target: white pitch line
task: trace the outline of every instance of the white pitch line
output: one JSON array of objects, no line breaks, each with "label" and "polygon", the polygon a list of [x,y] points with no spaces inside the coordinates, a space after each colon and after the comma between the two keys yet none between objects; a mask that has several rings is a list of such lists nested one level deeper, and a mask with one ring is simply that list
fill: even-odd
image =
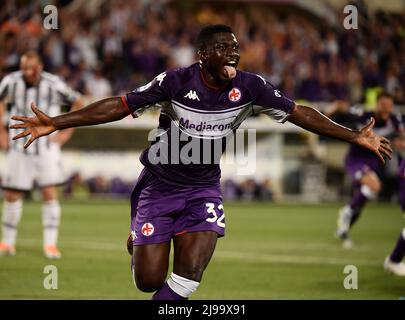
[{"label": "white pitch line", "polygon": [[[263,263],[267,264],[272,263],[298,264],[305,265],[331,265],[342,266],[349,265],[375,267],[383,266],[381,261],[345,258],[323,257],[316,256],[272,254],[264,253],[250,253],[226,250],[216,250],[213,259],[240,260],[240,262],[246,262]],[[71,248],[79,248],[91,250],[106,251],[121,251],[126,252],[125,243],[119,245],[96,242],[81,241],[75,240],[68,241],[64,241],[63,246]],[[19,239],[19,243],[29,244],[36,243],[43,243],[39,240],[31,240],[26,238],[24,239]]]},{"label": "white pitch line", "polygon": [[369,260],[349,259],[343,259],[330,257],[300,256],[261,253],[259,254],[244,253],[235,251],[221,251],[214,252],[214,258],[227,259],[233,259],[235,260],[264,263],[275,263],[298,264],[302,264],[313,265],[313,264],[342,266],[348,265],[376,267],[382,266],[382,262],[378,262]]}]

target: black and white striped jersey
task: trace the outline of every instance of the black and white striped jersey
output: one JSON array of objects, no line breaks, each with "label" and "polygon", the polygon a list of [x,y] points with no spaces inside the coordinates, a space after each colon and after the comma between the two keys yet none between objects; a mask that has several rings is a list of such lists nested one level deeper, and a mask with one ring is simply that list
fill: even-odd
[{"label": "black and white striped jersey", "polygon": [[[7,107],[10,125],[18,121],[11,120],[11,116],[16,115],[32,116],[34,115],[31,109],[31,103],[35,102],[40,109],[51,116],[59,115],[62,111],[62,106],[69,106],[75,101],[79,94],[73,90],[63,81],[58,77],[47,72],[41,72],[40,79],[37,85],[33,86],[28,85],[24,80],[23,75],[21,71],[17,71],[9,74],[3,78],[0,84],[0,99]],[[10,146],[10,150],[39,155],[45,150],[49,148],[49,136],[42,137],[33,143],[30,148],[24,150],[23,146],[28,138],[15,140],[11,140],[11,138],[22,130],[10,129]]]}]

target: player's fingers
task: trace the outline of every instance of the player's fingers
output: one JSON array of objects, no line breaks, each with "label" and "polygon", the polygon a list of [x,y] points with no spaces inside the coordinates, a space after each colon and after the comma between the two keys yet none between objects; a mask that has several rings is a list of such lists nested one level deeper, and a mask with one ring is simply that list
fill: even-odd
[{"label": "player's fingers", "polygon": [[27,130],[25,130],[25,131],[18,134],[13,137],[12,140],[16,140],[21,138],[24,137],[28,136],[31,133]]},{"label": "player's fingers", "polygon": [[366,130],[368,130],[372,129],[375,123],[375,121],[374,117],[371,117],[370,121],[368,123],[365,127]]},{"label": "player's fingers", "polygon": [[28,126],[24,123],[19,123],[17,124],[9,125],[9,128],[12,129],[23,129],[27,127]]},{"label": "player's fingers", "polygon": [[380,147],[381,147],[387,150],[392,153],[393,151],[390,145],[388,144],[386,144],[380,143]]},{"label": "player's fingers", "polygon": [[37,106],[36,106],[35,102],[32,102],[31,104],[31,108],[34,113],[37,114],[38,110]]},{"label": "player's fingers", "polygon": [[30,117],[22,116],[12,116],[11,119],[23,122],[26,122],[29,118]]},{"label": "player's fingers", "polygon": [[390,145],[391,144],[389,140],[387,138],[383,137],[381,137],[381,143],[387,144]]},{"label": "player's fingers", "polygon": [[384,154],[387,158],[391,160],[392,158],[392,153],[385,150],[380,150],[380,152]]},{"label": "player's fingers", "polygon": [[38,118],[45,117],[47,117],[47,115],[39,109],[38,108],[35,104],[36,103],[32,102],[31,107],[32,110]]},{"label": "player's fingers", "polygon": [[31,135],[30,139],[25,143],[24,147],[25,149],[29,147],[31,144],[36,138]]},{"label": "player's fingers", "polygon": [[380,147],[379,150],[379,152],[383,154],[391,160],[392,156],[392,151],[386,149],[382,147]]},{"label": "player's fingers", "polygon": [[31,108],[35,115],[39,118],[42,116],[43,116],[44,113],[40,110],[37,107],[33,101],[31,104]]},{"label": "player's fingers", "polygon": [[385,160],[379,151],[376,152],[376,153],[383,165],[384,163],[385,165]]}]

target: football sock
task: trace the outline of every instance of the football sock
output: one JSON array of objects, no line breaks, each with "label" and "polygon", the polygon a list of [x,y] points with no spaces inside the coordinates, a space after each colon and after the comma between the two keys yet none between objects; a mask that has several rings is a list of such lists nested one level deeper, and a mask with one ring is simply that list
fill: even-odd
[{"label": "football sock", "polygon": [[135,287],[137,287],[135,279],[135,274],[134,263],[134,259],[135,258],[131,257],[131,262],[130,266],[131,270],[133,283]]},{"label": "football sock", "polygon": [[166,281],[163,286],[153,295],[152,300],[187,300],[187,298],[181,296],[172,290],[167,283]]},{"label": "football sock", "polygon": [[199,285],[199,282],[193,281],[177,275],[173,273],[165,283],[152,297],[153,300],[185,300],[196,290]]},{"label": "football sock", "polygon": [[4,201],[3,207],[2,224],[2,233],[3,237],[2,241],[6,243],[11,245],[15,245],[17,234],[17,227],[20,220],[21,219],[23,204],[22,200],[18,200],[13,202]]},{"label": "football sock", "polygon": [[392,262],[399,263],[401,262],[405,255],[405,227],[402,231],[398,240],[395,247],[390,256],[390,259]]},{"label": "football sock", "polygon": [[337,233],[340,238],[343,239],[347,238],[347,233],[350,227],[350,221],[352,213],[352,210],[349,205],[347,205],[339,211],[338,226],[338,228]]},{"label": "football sock", "polygon": [[44,234],[43,232],[44,240],[44,246],[49,245],[55,245],[56,247],[58,236],[58,232],[60,221],[61,210],[58,200],[51,200],[44,203],[42,207],[42,221],[44,229]]},{"label": "football sock", "polygon": [[359,188],[357,188],[354,194],[350,203],[350,208],[352,209],[352,213],[350,221],[350,226],[352,226],[358,219],[364,206],[367,201],[373,199],[376,195],[368,186],[364,185],[363,185]]}]

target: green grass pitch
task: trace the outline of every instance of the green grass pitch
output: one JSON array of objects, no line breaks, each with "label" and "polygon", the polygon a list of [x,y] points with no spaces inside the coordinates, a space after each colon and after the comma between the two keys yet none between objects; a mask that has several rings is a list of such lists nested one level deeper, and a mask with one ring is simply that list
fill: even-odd
[{"label": "green grass pitch", "polygon": [[[382,268],[383,260],[392,249],[404,224],[398,205],[370,204],[366,209],[352,233],[355,244],[354,250],[343,250],[333,236],[338,204],[309,205],[301,204],[241,203],[226,203],[226,236],[219,240],[216,252],[193,299],[398,299],[405,296],[405,280],[386,273]],[[130,259],[125,247],[129,226],[129,202],[122,200],[85,200],[81,201],[66,201],[62,203],[63,215],[60,236],[60,246],[63,256],[61,260],[46,260],[42,254],[42,230],[39,203],[25,203],[23,217],[20,225],[16,257],[0,257],[0,299],[149,299],[151,294],[143,294],[133,286],[129,264]],[[44,266],[54,264],[58,270],[58,290],[44,290]],[[345,275],[343,271],[346,265],[355,265],[358,270],[358,290],[346,290],[343,285]]]}]

